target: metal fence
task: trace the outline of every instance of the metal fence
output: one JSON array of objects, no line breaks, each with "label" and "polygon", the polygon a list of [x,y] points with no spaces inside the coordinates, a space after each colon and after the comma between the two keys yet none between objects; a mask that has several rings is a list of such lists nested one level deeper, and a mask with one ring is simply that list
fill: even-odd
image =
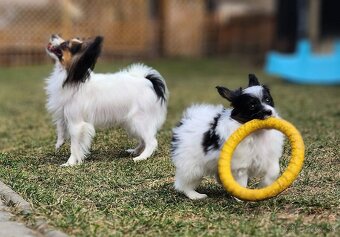
[{"label": "metal fence", "polygon": [[105,39],[104,52],[108,55],[145,55],[150,53],[150,49],[154,43],[155,38],[154,29],[156,27],[150,14],[150,6],[149,1],[143,0],[103,0],[99,1],[83,0],[72,1],[68,0],[0,0],[0,63],[4,64],[31,63],[28,61],[41,61],[44,57],[43,47],[47,42],[48,38],[51,33],[60,33],[66,38],[78,36],[83,37],[90,37],[96,35],[103,35]]},{"label": "metal fence", "polygon": [[[78,37],[85,38],[100,35],[104,36],[103,58],[123,57],[183,56],[197,57],[209,53],[228,52],[238,48],[245,49],[244,44],[248,44],[244,39],[252,40],[251,44],[254,49],[261,48],[256,46],[262,42],[270,42],[270,30],[267,18],[264,19],[264,27],[256,37],[249,37],[247,31],[255,32],[251,36],[256,35],[256,30],[260,25],[258,20],[241,20],[248,23],[239,24],[239,20],[225,22],[219,18],[216,9],[217,3],[226,1],[217,0],[96,0],[0,0],[0,65],[34,64],[48,60],[44,48],[51,33],[61,33],[64,38]],[[264,41],[261,37],[265,35],[269,35]],[[244,12],[243,17],[251,14]],[[268,48],[269,43],[266,43],[264,48]],[[264,35],[262,31],[269,32]],[[256,15],[254,19],[260,19]]]}]

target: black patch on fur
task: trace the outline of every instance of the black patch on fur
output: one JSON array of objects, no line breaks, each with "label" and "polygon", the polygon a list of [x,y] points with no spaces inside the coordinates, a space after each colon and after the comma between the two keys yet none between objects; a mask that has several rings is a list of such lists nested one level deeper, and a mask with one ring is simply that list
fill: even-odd
[{"label": "black patch on fur", "polygon": [[[245,123],[253,119],[263,119],[268,116],[272,115],[272,111],[265,109],[264,104],[271,105],[269,106],[274,107],[274,102],[271,96],[270,91],[268,87],[262,84],[262,98],[258,98],[249,94],[243,94],[242,87],[234,91],[224,87],[217,86],[218,93],[224,98],[231,102],[233,109],[231,113],[231,118],[232,118],[240,123]],[[261,86],[257,78],[254,74],[249,74],[248,77],[249,80],[248,87],[257,86]]]},{"label": "black patch on fur", "polygon": [[[83,51],[78,52],[78,54],[80,54],[78,59],[74,59],[77,61],[73,62],[68,71],[68,74],[63,86],[68,85],[76,85],[85,82],[89,77],[91,72],[94,68],[97,60],[101,52],[103,37],[99,36],[98,36],[84,48]],[[77,57],[78,55],[74,56]]]},{"label": "black patch on fur", "polygon": [[149,80],[152,84],[155,92],[159,100],[160,98],[161,102],[162,103],[166,101],[165,95],[166,89],[165,90],[165,85],[161,78],[155,74],[148,74],[145,78]]},{"label": "black patch on fur", "polygon": [[[178,142],[179,142],[179,138],[178,138],[176,133],[173,133],[171,142],[171,146],[170,151],[172,155],[177,148]],[[183,123],[184,122],[180,121],[176,124],[175,128],[179,127],[183,125]]]},{"label": "black patch on fur", "polygon": [[174,133],[172,137],[171,144],[170,153],[173,154],[174,154],[174,153],[177,148],[179,139],[178,138],[175,133]]},{"label": "black patch on fur", "polygon": [[271,115],[271,111],[265,110],[264,107],[259,99],[248,94],[242,94],[234,99],[232,103],[233,110],[232,110],[231,114],[231,118],[241,123],[245,123],[253,119],[264,119],[266,116]]},{"label": "black patch on fur", "polygon": [[77,52],[78,54],[78,52],[81,48],[81,43],[73,43],[71,47],[69,48],[72,55],[75,55]]},{"label": "black patch on fur", "polygon": [[239,89],[233,91],[228,89],[228,88],[220,86],[216,86],[216,90],[217,89],[219,94],[224,98],[231,102],[234,98],[242,94],[242,90],[241,86]]},{"label": "black patch on fur", "polygon": [[255,86],[261,85],[260,84],[256,76],[254,75],[256,74],[249,74],[248,77],[249,81],[248,83],[248,87]]},{"label": "black patch on fur", "polygon": [[203,138],[202,145],[204,153],[206,154],[213,149],[216,150],[220,149],[221,144],[220,143],[220,137],[216,132],[216,128],[218,124],[218,122],[223,112],[222,112],[220,113],[219,113],[215,116],[213,121],[210,125],[210,129],[206,132],[203,134]]},{"label": "black patch on fur", "polygon": [[262,93],[263,93],[262,101],[267,104],[273,107],[274,107],[274,102],[272,97],[270,93],[270,91],[268,87],[264,85],[262,85],[263,89]]}]

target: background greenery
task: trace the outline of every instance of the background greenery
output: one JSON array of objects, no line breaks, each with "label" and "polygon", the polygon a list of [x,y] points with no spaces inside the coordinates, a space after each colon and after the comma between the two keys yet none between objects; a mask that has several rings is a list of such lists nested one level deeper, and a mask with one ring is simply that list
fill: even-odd
[{"label": "background greenery", "polygon": [[[69,156],[68,143],[57,154],[54,150],[55,134],[50,118],[45,109],[44,80],[52,69],[52,65],[14,68],[0,68],[0,178],[34,205],[34,213],[24,220],[32,224],[38,217],[43,217],[53,226],[75,236],[215,236],[304,236],[321,235],[336,236],[339,232],[339,173],[340,87],[311,86],[291,84],[264,75],[259,68],[255,68],[240,60],[218,59],[200,60],[158,60],[147,63],[159,70],[166,79],[171,94],[166,123],[159,134],[159,148],[153,157],[144,162],[136,163],[123,151],[134,146],[135,142],[121,129],[99,131],[93,142],[91,154],[83,165],[70,168],[59,167]],[[306,160],[302,172],[292,187],[277,197],[270,200],[256,203],[238,202],[231,198],[213,179],[207,178],[200,187],[200,191],[208,193],[209,198],[201,201],[192,201],[173,190],[174,168],[171,163],[169,153],[171,134],[171,129],[179,119],[184,108],[193,103],[227,103],[216,93],[215,86],[222,85],[233,88],[247,85],[247,74],[251,72],[255,72],[262,82],[270,86],[277,107],[282,117],[293,123],[303,135],[306,146]],[[113,72],[129,63],[120,61],[109,63],[99,63],[95,69],[99,72]]]}]

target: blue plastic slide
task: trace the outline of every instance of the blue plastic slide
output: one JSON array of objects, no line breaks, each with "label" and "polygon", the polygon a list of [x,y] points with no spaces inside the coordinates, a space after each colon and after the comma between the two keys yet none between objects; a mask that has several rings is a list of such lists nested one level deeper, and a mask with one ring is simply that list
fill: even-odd
[{"label": "blue plastic slide", "polygon": [[266,60],[265,71],[269,74],[278,76],[285,80],[296,83],[305,84],[323,84],[327,85],[340,84],[340,41],[336,41],[332,54],[314,54],[311,49],[311,45],[309,41],[304,39],[299,41],[297,47],[297,52],[290,54],[283,54],[275,52],[268,52]]}]

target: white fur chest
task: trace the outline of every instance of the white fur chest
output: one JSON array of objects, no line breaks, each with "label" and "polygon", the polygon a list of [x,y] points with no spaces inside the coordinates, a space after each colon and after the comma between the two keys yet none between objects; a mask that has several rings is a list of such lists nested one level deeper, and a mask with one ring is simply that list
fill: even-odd
[{"label": "white fur chest", "polygon": [[281,155],[282,154],[283,136],[281,133],[275,130],[261,130],[250,135],[241,142],[235,151],[233,156],[232,163],[232,170],[247,169],[249,176],[256,176],[261,175],[267,170],[271,163],[277,162]]},{"label": "white fur chest", "polygon": [[54,69],[53,73],[47,78],[46,83],[46,87],[45,87],[47,95],[47,102],[46,106],[48,111],[53,115],[54,120],[55,120],[62,117],[65,104],[71,99],[72,95],[72,90],[68,90],[67,88],[63,88],[63,83],[66,77],[66,72],[61,66],[57,64]]}]

